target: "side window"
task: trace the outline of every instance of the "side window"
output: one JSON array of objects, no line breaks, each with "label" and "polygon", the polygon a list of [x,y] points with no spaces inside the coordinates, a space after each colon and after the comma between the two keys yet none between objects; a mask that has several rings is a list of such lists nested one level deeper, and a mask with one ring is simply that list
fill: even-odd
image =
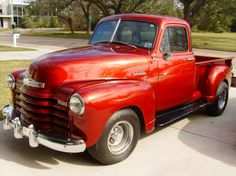
[{"label": "side window", "polygon": [[162,38],[161,49],[160,47],[161,52],[170,52],[170,48],[169,33],[167,28],[164,33],[163,40]]},{"label": "side window", "polygon": [[170,27],[166,29],[163,37],[160,50],[162,51],[160,52],[184,52],[188,50],[188,43],[186,29],[182,27]]}]

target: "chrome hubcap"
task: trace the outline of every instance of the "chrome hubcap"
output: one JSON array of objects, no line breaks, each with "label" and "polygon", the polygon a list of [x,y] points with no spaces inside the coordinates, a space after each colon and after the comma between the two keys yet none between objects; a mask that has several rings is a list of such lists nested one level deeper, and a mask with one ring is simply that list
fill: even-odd
[{"label": "chrome hubcap", "polygon": [[108,136],[108,138],[107,142],[108,148],[111,153],[115,155],[119,155],[126,151],[128,149],[132,142],[133,136],[133,128],[131,124],[129,122],[125,121],[121,121],[114,125],[114,126],[111,130]]},{"label": "chrome hubcap", "polygon": [[219,98],[218,105],[220,109],[223,109],[226,103],[227,97],[227,92],[228,91],[224,90],[220,93]]}]

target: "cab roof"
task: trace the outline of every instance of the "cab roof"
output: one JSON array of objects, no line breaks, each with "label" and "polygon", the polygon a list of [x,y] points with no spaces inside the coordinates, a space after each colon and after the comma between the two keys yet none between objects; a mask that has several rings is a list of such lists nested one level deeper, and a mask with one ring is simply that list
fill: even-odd
[{"label": "cab roof", "polygon": [[104,22],[106,21],[119,19],[128,20],[133,20],[149,22],[155,23],[160,25],[161,24],[165,24],[169,23],[174,24],[183,24],[189,26],[189,24],[184,20],[178,18],[167,16],[159,16],[155,15],[141,14],[132,13],[130,14],[124,14],[114,15],[103,18],[100,22]]}]

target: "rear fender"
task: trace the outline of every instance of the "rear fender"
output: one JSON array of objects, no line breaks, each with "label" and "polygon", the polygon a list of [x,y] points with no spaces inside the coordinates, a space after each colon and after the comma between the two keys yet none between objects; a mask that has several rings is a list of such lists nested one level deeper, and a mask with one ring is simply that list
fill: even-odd
[{"label": "rear fender", "polygon": [[[96,84],[93,84],[82,88],[77,91],[84,99],[86,105],[85,112],[81,118],[77,116],[71,112],[69,112],[70,116],[73,120],[72,119],[73,126],[72,135],[76,135],[77,132],[79,136],[82,132],[86,142],[86,146],[90,147],[96,143],[100,136],[108,120],[113,114],[121,109],[125,108],[130,106],[139,108],[143,115],[145,126],[146,132],[150,132],[154,129],[155,119],[155,99],[154,92],[150,84],[142,81],[128,80],[120,80],[116,81],[108,81]],[[73,89],[76,90],[76,86],[74,84]]]},{"label": "rear fender", "polygon": [[231,70],[228,66],[222,65],[216,65],[218,66],[211,67],[208,73],[208,79],[207,79],[205,88],[206,90],[204,95],[207,100],[212,102],[213,101],[215,100],[216,96],[217,89],[220,82],[224,81],[225,82],[229,85],[231,85],[231,81],[232,75]]}]

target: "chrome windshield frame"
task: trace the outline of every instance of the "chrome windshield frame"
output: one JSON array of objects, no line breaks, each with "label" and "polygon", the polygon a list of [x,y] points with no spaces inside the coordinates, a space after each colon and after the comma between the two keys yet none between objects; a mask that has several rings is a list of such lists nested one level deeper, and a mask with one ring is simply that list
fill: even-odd
[{"label": "chrome windshield frame", "polygon": [[110,41],[110,43],[113,41],[115,36],[120,24],[121,20],[122,19],[119,19],[114,31]]},{"label": "chrome windshield frame", "polygon": [[[145,49],[149,51],[154,49],[156,46],[156,42],[157,42],[156,40],[158,36],[160,31],[159,32],[159,27],[157,23],[147,21],[139,20],[125,19],[119,18],[119,19],[104,21],[98,24],[95,29],[90,39],[89,40],[88,44],[93,46],[95,44],[103,42],[105,43],[105,42],[109,44],[110,43],[112,43],[114,39],[119,27],[121,22],[124,21],[140,22],[147,23],[155,25],[156,29],[155,35],[153,40],[152,47],[150,48],[148,48],[140,46],[134,45],[138,48],[140,48]],[[93,43],[92,44],[92,40],[95,34],[96,34],[97,28],[101,25],[99,24],[105,23],[110,21],[116,21],[117,23],[115,29],[114,27],[114,32],[113,32],[110,40],[106,40],[100,41]]]}]

